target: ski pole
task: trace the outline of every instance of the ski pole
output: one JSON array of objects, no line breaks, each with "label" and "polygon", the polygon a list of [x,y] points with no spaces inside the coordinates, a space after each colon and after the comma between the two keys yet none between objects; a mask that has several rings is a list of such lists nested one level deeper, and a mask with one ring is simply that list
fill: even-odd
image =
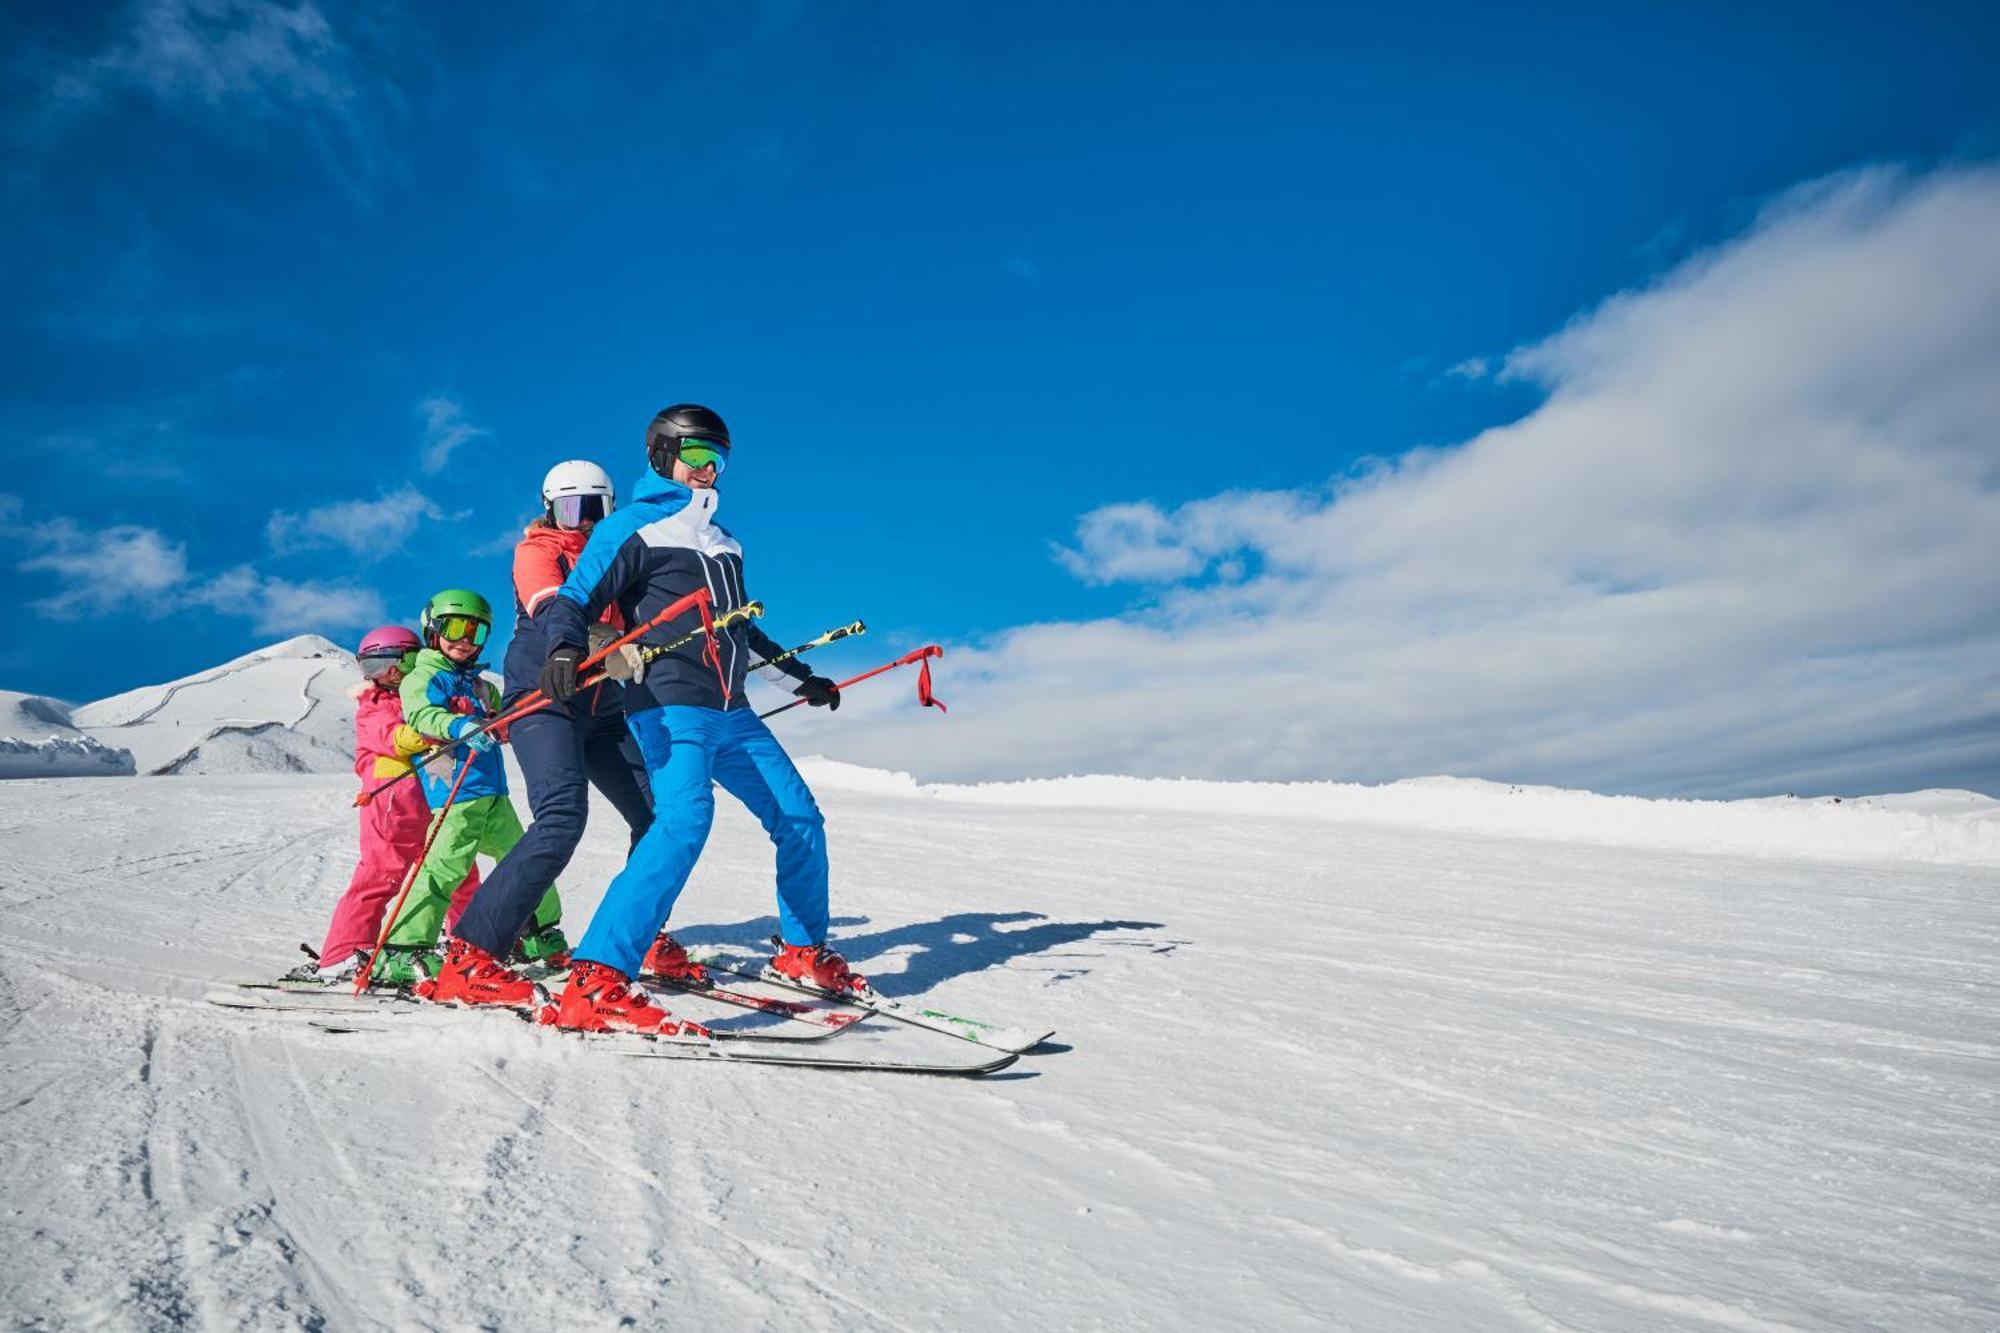
[{"label": "ski pole", "polygon": [[[643,650],[647,661],[682,647],[705,635],[709,637],[711,646],[708,651],[712,657],[714,632],[760,615],[764,610],[762,602],[752,602],[728,612],[669,644]],[[554,701],[536,692],[511,711],[490,725],[496,726],[506,725],[551,705]],[[612,678],[605,670],[578,681],[578,692]]]},{"label": "ski pole", "polygon": [[457,774],[444,804],[436,814],[418,855],[412,863],[393,906],[385,915],[373,949],[369,953],[365,964],[358,972],[353,994],[358,996],[367,989],[377,962],[411,891],[418,875],[472,765],[473,753],[468,750],[461,758]]},{"label": "ski pole", "polygon": [[[445,742],[419,759],[413,761],[409,770],[361,792],[354,799],[353,805],[366,806],[384,791],[402,781],[413,776],[440,756],[466,743],[472,737],[506,724],[534,709],[527,706],[527,701],[540,701],[535,707],[546,706],[549,701],[538,690],[525,697],[524,703],[508,714],[490,720],[465,736]],[[608,644],[579,663],[579,673],[598,664],[611,653],[692,606],[701,608],[705,631],[713,622],[708,613],[712,595],[703,587],[672,603],[649,621]]]},{"label": "ski pole", "polygon": [[[869,678],[900,667],[921,662],[925,664],[918,691],[920,701],[927,705],[944,706],[930,696],[928,659],[943,656],[944,649],[935,644],[922,647],[879,667],[837,683],[834,689],[842,690]],[[760,719],[767,719],[780,713],[807,703],[805,699],[796,700],[760,714]]]},{"label": "ski pole", "polygon": [[[765,608],[761,601],[752,601],[714,618],[713,629],[720,630],[763,615]],[[686,646],[709,632],[708,626],[702,626],[668,644],[641,648],[642,657],[647,663]],[[579,688],[608,678],[608,673],[600,673],[596,678],[579,683]]]},{"label": "ski pole", "polygon": [[815,638],[765,660],[751,665],[745,672],[752,672],[780,664],[813,649],[853,636],[863,635],[867,632],[864,622],[858,620],[848,625],[826,631]]}]

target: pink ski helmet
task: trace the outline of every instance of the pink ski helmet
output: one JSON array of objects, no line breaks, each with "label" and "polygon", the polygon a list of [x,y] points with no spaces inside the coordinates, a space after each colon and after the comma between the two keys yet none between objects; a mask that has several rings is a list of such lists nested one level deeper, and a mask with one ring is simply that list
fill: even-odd
[{"label": "pink ski helmet", "polygon": [[408,653],[420,650],[422,645],[415,633],[400,625],[385,625],[370,631],[361,641],[356,654],[359,658],[378,657],[400,657]]},{"label": "pink ski helmet", "polygon": [[357,660],[365,678],[386,688],[386,682],[392,670],[407,670],[410,656],[421,649],[421,642],[413,632],[400,625],[387,625],[376,628],[364,636],[357,650]]}]

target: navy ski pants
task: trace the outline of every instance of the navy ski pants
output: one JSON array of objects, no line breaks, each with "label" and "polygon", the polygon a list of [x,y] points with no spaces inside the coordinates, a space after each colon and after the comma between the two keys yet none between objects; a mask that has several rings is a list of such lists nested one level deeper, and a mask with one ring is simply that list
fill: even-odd
[{"label": "navy ski pants", "polygon": [[514,848],[494,868],[459,919],[453,934],[499,957],[506,958],[531,919],[543,894],[566,868],[579,843],[587,821],[589,787],[594,784],[613,805],[631,829],[631,843],[635,847],[652,823],[651,798],[643,758],[621,711],[574,719],[553,708],[524,717],[509,727],[509,740],[525,778],[533,821]]}]

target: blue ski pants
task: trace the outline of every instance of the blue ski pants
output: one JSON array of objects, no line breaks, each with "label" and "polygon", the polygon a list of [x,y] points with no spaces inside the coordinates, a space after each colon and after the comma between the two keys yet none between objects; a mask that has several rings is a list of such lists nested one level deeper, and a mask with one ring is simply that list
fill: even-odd
[{"label": "blue ski pants", "polygon": [[652,822],[646,771],[637,743],[627,729],[622,711],[575,718],[548,708],[511,724],[508,736],[525,779],[533,823],[488,876],[454,927],[454,934],[497,956],[506,958],[529,923],[545,890],[559,878],[574,854],[587,823],[589,787],[595,785],[625,819],[635,847]]},{"label": "blue ski pants", "polygon": [[810,791],[786,752],[752,708],[720,710],[671,704],[628,717],[650,775],[656,819],[610,884],[574,954],[633,976],[657,932],[663,927],[705,844],[714,815],[713,785],[719,784],[758,818],[776,849],[776,886],[781,934],[788,944],[822,944],[828,924],[828,864],[822,815]]}]

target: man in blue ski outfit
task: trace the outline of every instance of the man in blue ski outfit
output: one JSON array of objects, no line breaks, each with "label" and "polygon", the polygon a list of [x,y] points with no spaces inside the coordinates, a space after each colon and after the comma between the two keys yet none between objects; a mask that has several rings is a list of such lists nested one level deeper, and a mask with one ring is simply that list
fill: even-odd
[{"label": "man in blue ski outfit", "polygon": [[[825,942],[828,920],[828,866],[823,817],[799,772],[742,693],[747,665],[784,651],[750,622],[656,658],[626,692],[627,722],[643,756],[653,790],[655,819],[613,881],[574,952],[575,964],[560,999],[544,1016],[564,1028],[672,1033],[688,1028],[628,981],[655,954],[686,959],[662,929],[705,844],[714,814],[712,783],[719,784],[755,813],[774,843],[781,940],[772,966],[790,978],[831,990],[865,989],[866,985]],[[745,604],[742,547],[714,518],[719,497],[714,484],[730,459],[730,436],[720,417],[705,407],[684,403],[658,413],[647,433],[649,469],[635,489],[631,503],[600,520],[566,580],[546,609],[545,641],[553,646],[539,679],[542,691],[559,702],[575,694],[589,626],[614,603],[629,625],[644,624],[673,602],[706,587],[715,616]],[[777,668],[800,682],[795,692],[815,706],[839,707],[838,689],[792,658]],[[650,630],[641,643],[670,643],[702,625],[693,609]]]}]

